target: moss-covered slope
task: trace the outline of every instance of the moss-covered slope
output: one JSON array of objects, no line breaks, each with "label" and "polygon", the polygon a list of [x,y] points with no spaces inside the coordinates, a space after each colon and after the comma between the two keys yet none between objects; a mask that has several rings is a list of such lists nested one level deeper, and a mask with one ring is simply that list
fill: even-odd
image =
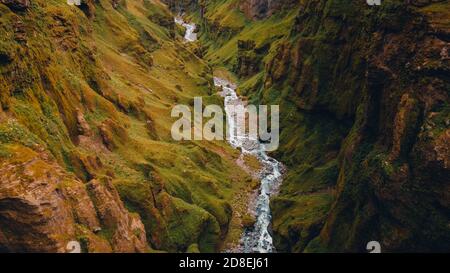
[{"label": "moss-covered slope", "polygon": [[[29,179],[30,175],[18,173],[0,181],[0,249],[7,251],[65,251],[65,244],[70,240],[82,240],[87,251],[185,251],[191,246],[202,251],[217,251],[228,231],[233,209],[231,202],[237,192],[247,192],[250,178],[234,163],[238,153],[222,142],[174,142],[169,131],[174,120],[170,115],[173,106],[180,103],[191,105],[193,96],[203,96],[205,101],[222,102],[212,93],[211,68],[182,43],[170,11],[161,2],[132,0],[122,1],[83,1],[81,6],[68,6],[65,0],[32,0],[24,7],[19,9],[7,2],[0,4],[0,161],[6,168],[27,154],[35,153],[49,166],[57,166],[80,190],[89,192],[88,202],[57,194],[66,182],[57,176],[45,186],[43,198],[56,198],[53,203],[55,211],[40,228],[42,233],[52,233],[53,243],[38,244],[39,236],[23,237],[22,241],[13,241],[7,232],[28,232],[29,224],[24,222],[20,210],[11,214],[15,207],[27,206],[28,188],[10,189],[15,182]],[[135,243],[136,248],[120,247],[117,237],[129,226],[132,236],[143,239],[145,246]],[[67,230],[45,230],[53,219],[60,217],[61,213],[67,217]],[[117,201],[116,209],[104,211],[106,202]],[[92,222],[83,221],[83,213],[93,210]],[[11,197],[19,200],[17,204],[10,204]],[[129,211],[133,218],[123,218]],[[60,206],[68,207],[62,212],[58,210]],[[38,222],[39,212],[32,216]],[[116,198],[116,189],[121,198]],[[84,208],[91,203],[94,207]],[[42,209],[36,203],[36,210]]]}]

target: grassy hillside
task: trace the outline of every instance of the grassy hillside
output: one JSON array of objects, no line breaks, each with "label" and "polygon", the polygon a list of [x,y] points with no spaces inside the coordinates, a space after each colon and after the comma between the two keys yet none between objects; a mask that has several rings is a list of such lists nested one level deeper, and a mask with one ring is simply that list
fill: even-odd
[{"label": "grassy hillside", "polygon": [[[222,142],[172,141],[170,129],[175,119],[169,117],[172,107],[180,103],[192,105],[194,96],[203,96],[204,101],[222,102],[213,92],[211,68],[184,44],[169,10],[160,1],[122,0],[115,9],[109,0],[85,1],[81,7],[69,6],[62,0],[34,0],[27,10],[13,10],[0,3],[0,69],[1,103],[0,148],[2,160],[12,160],[28,149],[47,153],[66,173],[72,174],[88,188],[92,180],[105,178],[112,181],[128,211],[137,213],[145,226],[150,249],[168,251],[185,251],[191,246],[207,252],[219,250],[221,242],[227,233],[236,203],[233,199],[238,191],[245,198],[245,193],[251,190],[251,179],[235,163],[238,153]],[[111,236],[115,231],[103,227],[100,236],[112,243]],[[4,228],[16,219],[7,219],[0,224],[0,229]],[[8,196],[8,192],[0,191],[0,201]],[[233,229],[241,229],[240,224],[234,224]],[[83,224],[75,218],[75,224]]]}]

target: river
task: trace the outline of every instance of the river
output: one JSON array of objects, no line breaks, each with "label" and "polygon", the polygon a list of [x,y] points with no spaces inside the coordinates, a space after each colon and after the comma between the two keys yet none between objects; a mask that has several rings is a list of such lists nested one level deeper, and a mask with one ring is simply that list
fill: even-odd
[{"label": "river", "polygon": [[273,158],[267,155],[264,144],[259,142],[258,139],[251,139],[247,133],[239,135],[240,127],[244,128],[246,124],[239,124],[236,111],[232,111],[230,106],[245,105],[244,101],[237,95],[235,86],[231,83],[223,79],[215,77],[214,80],[215,85],[223,88],[221,94],[224,98],[224,104],[227,117],[227,122],[229,127],[228,140],[232,146],[241,150],[242,154],[250,154],[256,157],[260,162],[262,167],[259,174],[261,181],[261,185],[255,201],[254,199],[249,206],[249,212],[255,216],[256,220],[254,227],[244,231],[240,244],[234,251],[248,253],[256,252],[261,253],[269,253],[275,251],[272,237],[270,232],[271,222],[270,197],[278,192],[279,187],[282,181],[282,164]]},{"label": "river", "polygon": [[197,40],[197,33],[195,33],[196,29],[196,25],[193,23],[189,23],[185,22],[182,16],[178,16],[174,19],[176,24],[183,26],[186,30],[185,35],[184,37],[186,42],[193,42]]},{"label": "river", "polygon": [[[271,222],[270,197],[278,192],[279,187],[282,182],[282,173],[283,165],[273,158],[267,155],[264,145],[257,139],[251,139],[247,133],[238,136],[238,128],[243,127],[245,128],[245,124],[238,124],[239,120],[236,116],[236,112],[230,110],[230,106],[245,105],[244,101],[236,94],[236,85],[222,78],[214,77],[214,84],[222,88],[221,94],[224,99],[224,103],[228,126],[228,135],[227,139],[232,146],[241,150],[241,157],[245,154],[250,154],[254,156],[258,159],[262,166],[259,175],[261,182],[260,188],[254,200],[250,200],[249,211],[255,217],[256,221],[254,227],[246,229],[242,235],[239,246],[229,252],[260,253],[268,253],[275,252],[275,248],[273,244],[273,239],[271,233]],[[197,40],[196,28],[195,24],[186,23],[181,17],[176,17],[175,22],[186,27],[185,39],[188,43]]]}]

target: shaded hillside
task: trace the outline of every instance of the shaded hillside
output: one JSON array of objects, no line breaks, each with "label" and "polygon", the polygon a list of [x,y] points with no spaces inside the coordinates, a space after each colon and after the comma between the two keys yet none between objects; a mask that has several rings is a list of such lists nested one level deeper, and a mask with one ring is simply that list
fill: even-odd
[{"label": "shaded hillside", "polygon": [[448,251],[450,247],[449,158],[450,123],[449,119],[450,61],[449,53],[450,25],[450,1],[384,1],[380,7],[370,7],[363,1],[297,1],[293,9],[291,1],[280,1],[281,6],[268,11],[266,1],[210,1],[191,15],[201,24],[203,32],[200,40],[206,45],[205,56],[215,66],[225,66],[240,76],[240,93],[256,103],[281,104],[281,147],[273,154],[289,166],[289,170],[279,196],[272,200],[274,237],[279,251],[364,251],[368,241],[378,240],[385,251]]}]

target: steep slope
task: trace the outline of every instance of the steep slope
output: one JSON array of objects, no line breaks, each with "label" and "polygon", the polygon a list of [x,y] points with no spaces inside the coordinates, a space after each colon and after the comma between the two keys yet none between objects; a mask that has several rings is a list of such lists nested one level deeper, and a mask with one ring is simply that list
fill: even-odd
[{"label": "steep slope", "polygon": [[[80,240],[84,251],[95,252],[115,251],[124,252],[161,250],[175,252],[188,250],[215,251],[221,247],[221,242],[228,233],[237,194],[244,200],[252,180],[235,163],[238,153],[223,142],[173,142],[169,129],[175,120],[169,115],[173,106],[180,103],[191,105],[193,96],[203,96],[204,101],[221,104],[221,100],[213,91],[211,69],[182,43],[170,11],[158,1],[129,0],[125,1],[83,1],[80,7],[66,5],[66,1],[48,0],[0,1],[0,171],[0,250],[5,251],[64,251],[68,241]],[[239,224],[232,227],[239,229]]]},{"label": "steep slope", "polygon": [[450,249],[449,188],[449,89],[449,1],[383,1],[381,6],[370,7],[363,1],[297,1],[294,8],[286,0],[287,8],[267,12],[267,1],[208,1],[201,7],[190,7],[194,19],[201,23],[203,33],[200,39],[207,47],[205,56],[214,66],[225,66],[240,76],[240,93],[254,103],[279,104],[281,111],[281,147],[273,154],[288,165],[289,170],[278,197],[272,200],[273,228],[277,249],[281,251],[365,251],[366,243],[375,239],[380,242],[384,251],[445,251]]},{"label": "steep slope", "polygon": [[[308,1],[303,3],[289,37],[295,41],[284,41],[277,48],[277,55],[266,65],[267,75],[264,79],[264,96],[277,90],[290,89],[284,100],[292,101],[304,116],[303,124],[314,122],[306,131],[306,136],[315,131],[318,135],[309,146],[312,150],[292,142],[280,150],[278,156],[291,159],[292,149],[298,154],[309,154],[317,157],[306,161],[310,164],[300,167],[295,175],[288,180],[279,198],[273,200],[275,229],[278,233],[279,242],[286,250],[303,250],[309,240],[320,233],[319,237],[309,244],[308,251],[365,251],[366,242],[378,240],[385,251],[444,251],[449,249],[449,183],[448,149],[449,131],[448,93],[450,89],[448,43],[449,24],[436,29],[430,24],[426,10],[397,1],[384,1],[379,9],[370,9],[365,4],[346,1]],[[440,1],[444,3],[432,4],[426,8],[448,17],[449,1]],[[325,214],[327,201],[315,201],[326,198],[325,190],[331,186],[333,199],[331,209]],[[291,221],[285,215],[295,215]]]}]

